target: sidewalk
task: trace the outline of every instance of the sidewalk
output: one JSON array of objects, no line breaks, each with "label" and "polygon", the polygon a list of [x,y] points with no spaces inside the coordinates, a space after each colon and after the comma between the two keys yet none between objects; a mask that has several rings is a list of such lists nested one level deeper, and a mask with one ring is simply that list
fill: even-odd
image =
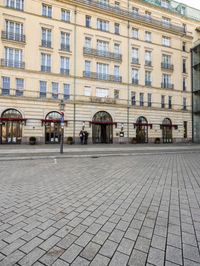
[{"label": "sidewalk", "polygon": [[0,145],[0,160],[19,159],[57,158],[87,157],[98,156],[125,156],[138,154],[142,154],[171,153],[181,153],[190,152],[200,153],[200,145],[192,144],[111,144],[109,145],[105,144],[101,144],[95,145],[92,144],[88,145],[64,145],[64,153],[60,155],[60,145],[34,145],[36,146],[28,145]]}]

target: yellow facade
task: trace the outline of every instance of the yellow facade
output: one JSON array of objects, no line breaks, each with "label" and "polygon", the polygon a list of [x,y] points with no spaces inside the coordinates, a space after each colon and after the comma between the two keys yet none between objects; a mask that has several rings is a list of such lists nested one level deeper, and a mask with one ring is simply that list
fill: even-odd
[{"label": "yellow facade", "polygon": [[[195,29],[200,26],[200,22],[173,12],[167,9],[149,4],[143,1],[109,1],[110,6],[93,1],[82,0],[76,1],[71,0],[55,1],[24,1],[23,8],[16,5],[16,0],[6,2],[1,0],[0,13],[1,40],[0,45],[1,61],[0,72],[1,78],[0,101],[0,138],[2,143],[16,142],[10,139],[9,119],[3,119],[6,109],[17,109],[24,120],[15,120],[14,127],[17,122],[21,123],[22,131],[18,137],[21,143],[27,143],[30,136],[35,136],[40,143],[45,143],[47,127],[53,127],[54,120],[48,121],[47,114],[54,111],[60,113],[60,101],[64,99],[64,113],[66,122],[64,129],[65,141],[70,135],[77,144],[79,140],[79,132],[83,127],[89,134],[89,142],[95,141],[94,116],[97,112],[102,111],[109,113],[112,119],[110,136],[111,142],[119,142],[119,131],[124,131],[124,141],[130,141],[136,137],[139,117],[145,117],[148,134],[146,142],[154,142],[156,138],[163,139],[163,130],[162,125],[165,118],[171,119],[172,138],[174,142],[190,141],[192,137],[192,125],[191,62],[190,50],[200,34]],[[48,136],[49,143],[57,141],[57,137]],[[102,120],[99,127],[102,131],[101,124],[107,125],[106,121]],[[187,135],[184,129],[184,122],[187,122]],[[183,59],[185,59],[185,71],[183,71]],[[185,84],[183,89],[183,79],[185,79]],[[171,95],[171,103],[168,102]]]}]

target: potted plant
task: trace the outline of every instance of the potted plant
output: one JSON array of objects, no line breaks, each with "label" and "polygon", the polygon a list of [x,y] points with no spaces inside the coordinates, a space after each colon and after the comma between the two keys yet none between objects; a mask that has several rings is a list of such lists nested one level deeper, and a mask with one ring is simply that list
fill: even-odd
[{"label": "potted plant", "polygon": [[68,138],[67,136],[67,144],[68,144],[72,145],[73,143],[73,139],[70,135]]},{"label": "potted plant", "polygon": [[155,138],[155,144],[160,144],[160,138]]},{"label": "potted plant", "polygon": [[36,137],[32,136],[29,138],[29,144],[31,145],[35,145],[36,143]]},{"label": "potted plant", "polygon": [[132,139],[132,144],[137,144],[137,140],[134,136]]}]

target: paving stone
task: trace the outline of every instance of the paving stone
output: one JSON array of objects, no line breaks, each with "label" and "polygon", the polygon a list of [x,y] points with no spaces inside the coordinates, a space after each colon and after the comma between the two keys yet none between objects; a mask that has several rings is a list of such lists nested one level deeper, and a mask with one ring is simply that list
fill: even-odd
[{"label": "paving stone", "polygon": [[167,245],[166,255],[166,259],[171,262],[181,265],[182,265],[182,250],[174,247],[168,246]]},{"label": "paving stone", "polygon": [[154,235],[153,234],[152,243],[151,241],[151,246],[158,249],[165,250],[166,240],[166,238],[160,236]]},{"label": "paving stone", "polygon": [[199,251],[197,247],[194,247],[189,245],[183,244],[183,255],[184,259],[188,259],[193,261],[196,262],[200,263],[200,255]]},{"label": "paving stone", "polygon": [[10,244],[6,246],[2,249],[0,251],[1,253],[7,256],[12,253],[16,250],[20,248],[20,247],[26,243],[24,240],[18,239],[16,240]]},{"label": "paving stone", "polygon": [[91,263],[90,266],[107,266],[109,264],[110,260],[110,259],[106,257],[99,254],[97,254],[97,255]]},{"label": "paving stone", "polygon": [[60,259],[56,260],[52,265],[53,266],[69,266],[70,264]]},{"label": "paving stone", "polygon": [[78,226],[74,228],[71,232],[71,234],[78,236],[79,236],[85,231],[89,228],[88,227],[81,224],[78,225]]},{"label": "paving stone", "polygon": [[23,265],[25,266],[34,264],[37,260],[44,255],[45,251],[40,249],[40,248],[37,247],[25,256],[19,261],[19,264],[23,266]]},{"label": "paving stone", "polygon": [[110,264],[108,265],[111,266],[126,266],[129,259],[129,256],[126,255],[118,252],[116,252],[111,260]]},{"label": "paving stone", "polygon": [[136,240],[139,233],[139,230],[132,228],[128,228],[128,229],[125,234],[124,236],[127,238],[128,238],[135,241]]},{"label": "paving stone", "polygon": [[75,244],[72,244],[64,253],[61,257],[61,259],[63,259],[65,261],[69,263],[72,263],[78,255],[79,255],[83,248]]},{"label": "paving stone", "polygon": [[104,241],[105,242],[109,235],[107,232],[99,231],[93,239],[92,241],[97,243],[98,244],[103,245]]},{"label": "paving stone", "polygon": [[40,258],[40,261],[45,265],[52,265],[57,259],[59,257],[63,254],[65,250],[59,247],[55,246],[53,248],[48,251],[45,255]]},{"label": "paving stone", "polygon": [[139,250],[146,253],[148,252],[150,246],[151,240],[143,237],[138,237],[136,242],[135,245],[135,249]]},{"label": "paving stone", "polygon": [[133,248],[135,242],[129,239],[125,238],[123,238],[119,245],[118,249],[117,250],[122,253],[129,255],[130,255]]},{"label": "paving stone", "polygon": [[57,243],[57,247],[58,246],[64,249],[65,249],[69,248],[71,244],[75,242],[77,238],[78,237],[71,234],[68,234],[67,236],[62,239],[62,240]]},{"label": "paving stone", "polygon": [[0,265],[3,266],[9,266],[13,265],[19,261],[22,257],[24,257],[25,254],[22,252],[18,250],[15,251],[15,252],[7,256],[1,261]]},{"label": "paving stone", "polygon": [[91,242],[84,248],[85,249],[81,252],[81,256],[85,258],[90,261],[94,258],[101,247],[101,246],[95,243]]},{"label": "paving stone", "polygon": [[130,259],[128,263],[129,266],[145,266],[146,264],[146,260],[147,254],[140,251],[134,249],[131,255]]},{"label": "paving stone", "polygon": [[26,245],[21,246],[20,250],[27,254],[28,253],[38,246],[43,242],[43,240],[37,237],[34,238],[25,244]]},{"label": "paving stone", "polygon": [[60,240],[60,238],[54,235],[52,236],[45,241],[40,245],[40,249],[41,248],[47,251],[57,244]]},{"label": "paving stone", "polygon": [[79,257],[77,257],[73,263],[70,265],[75,266],[88,266],[90,262],[83,258]]},{"label": "paving stone", "polygon": [[151,246],[148,256],[148,262],[151,264],[155,265],[160,266],[164,265],[164,253],[165,255],[164,251],[162,251],[158,249],[152,248]]},{"label": "paving stone", "polygon": [[75,243],[83,247],[84,247],[90,242],[93,237],[93,235],[85,232],[86,233],[84,233],[77,239]]},{"label": "paving stone", "polygon": [[91,225],[90,226],[87,230],[87,232],[91,234],[95,234],[101,229],[102,225],[94,223]]},{"label": "paving stone", "polygon": [[124,232],[116,229],[114,229],[109,238],[109,240],[119,243],[120,243],[121,240],[124,234]]},{"label": "paving stone", "polygon": [[112,241],[108,240],[106,240],[106,241],[102,247],[99,252],[100,254],[110,258],[112,257],[118,245],[118,244]]}]

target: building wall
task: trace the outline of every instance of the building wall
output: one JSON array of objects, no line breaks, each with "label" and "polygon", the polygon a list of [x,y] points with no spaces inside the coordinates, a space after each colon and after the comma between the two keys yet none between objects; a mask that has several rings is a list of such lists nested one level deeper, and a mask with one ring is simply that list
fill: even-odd
[{"label": "building wall", "polygon": [[[129,6],[130,11],[133,6],[139,9],[139,14],[144,15],[147,10],[152,13],[153,18],[160,20],[164,17],[170,18],[173,25],[181,26],[186,23],[186,33],[157,25],[155,23],[143,22],[136,18],[132,18],[103,9],[95,7],[87,3],[78,3],[74,1],[46,1],[44,3],[52,6],[52,18],[42,17],[42,1],[24,1],[24,12],[5,7],[5,2],[0,0],[0,30],[5,31],[6,20],[23,23],[24,32],[26,39],[25,43],[1,38],[0,45],[0,57],[5,59],[5,47],[23,49],[23,59],[26,68],[20,69],[0,66],[0,76],[10,77],[10,96],[3,96],[0,89],[0,116],[7,108],[15,108],[21,112],[24,118],[28,119],[23,128],[23,142],[27,142],[28,138],[34,135],[40,142],[44,142],[45,129],[41,122],[50,111],[60,111],[59,103],[63,96],[63,83],[70,84],[70,98],[65,101],[65,119],[69,121],[65,129],[65,137],[74,136],[77,140],[84,120],[85,128],[90,134],[90,141],[92,134],[90,123],[95,113],[103,110],[109,112],[117,126],[113,131],[114,141],[118,141],[118,133],[123,122],[126,140],[135,137],[135,130],[133,126],[139,116],[145,116],[149,123],[153,123],[153,128],[149,130],[149,141],[153,141],[157,137],[161,137],[160,125],[165,117],[169,117],[174,125],[178,125],[178,129],[173,129],[173,135],[174,141],[183,141],[183,121],[188,121],[188,140],[192,139],[191,90],[191,65],[190,50],[198,36],[195,29],[200,22],[194,21],[188,18],[148,4],[141,1],[123,1],[121,7],[125,9]],[[97,40],[102,40],[109,43],[109,51],[113,52],[115,43],[120,44],[120,52],[122,56],[122,61],[113,60],[91,55],[85,55],[83,52],[85,37],[90,37],[93,50],[97,45]],[[119,66],[122,82],[110,82],[103,80],[96,80],[83,77],[85,60],[91,61],[91,71],[96,72],[96,62],[109,64],[109,74],[114,75],[114,65]],[[52,30],[52,48],[46,48],[41,45],[42,27]],[[51,54],[51,73],[40,72],[41,62],[41,53]],[[61,31],[70,34],[70,52],[61,51],[60,46]],[[68,57],[70,61],[70,76],[60,74],[60,56]],[[174,85],[174,89],[161,89],[162,74],[170,74]],[[161,69],[162,54],[171,55],[174,70]],[[24,92],[22,97],[16,97],[16,78],[24,78]],[[104,32],[97,29],[97,19],[109,20],[109,32]],[[39,84],[40,80],[47,81],[47,98],[40,98]],[[139,48],[139,64],[131,64],[131,48]],[[61,21],[61,8],[70,10],[70,23]],[[152,67],[145,66],[144,52],[147,50],[152,52]],[[96,98],[96,88],[104,88],[108,90],[108,98]],[[59,82],[59,92],[58,99],[52,99],[52,82]],[[139,70],[139,85],[132,84],[132,67]],[[152,87],[145,86],[145,69],[152,72]],[[171,46],[167,47],[162,45],[162,36],[171,37]],[[91,28],[85,27],[85,15],[91,16]],[[150,31],[152,36],[152,42],[145,42],[145,31]],[[84,86],[91,86],[91,96],[84,96]],[[131,91],[136,92],[136,106],[131,105]],[[147,93],[152,93],[152,107],[147,107]],[[140,31],[137,39],[132,38],[132,28],[136,28]],[[144,107],[139,106],[139,93],[144,93]],[[114,23],[118,23],[120,27],[120,34],[114,34]],[[186,58],[186,74],[182,73],[182,59]],[[183,92],[182,83],[183,76],[187,79],[187,89]],[[166,108],[161,108],[161,95],[165,96]],[[168,96],[172,96],[172,109],[168,110]],[[114,93],[115,89],[119,90],[119,99],[114,99]],[[186,98],[187,108],[183,111],[183,97]],[[183,42],[187,43],[185,52],[182,48]],[[109,3],[114,4],[115,0]]]}]

